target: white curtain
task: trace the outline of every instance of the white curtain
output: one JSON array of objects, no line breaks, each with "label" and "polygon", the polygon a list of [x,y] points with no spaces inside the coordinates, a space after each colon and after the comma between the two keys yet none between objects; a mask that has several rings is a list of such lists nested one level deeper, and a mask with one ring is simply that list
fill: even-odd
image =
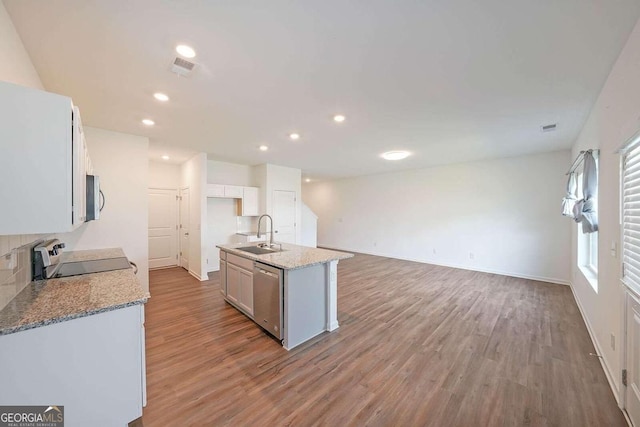
[{"label": "white curtain", "polygon": [[598,231],[598,221],[596,209],[596,203],[598,183],[597,168],[596,162],[591,149],[584,153],[583,182],[582,188],[583,194],[583,198],[577,201],[574,206],[573,211],[575,221],[582,224],[583,233],[592,233]]},{"label": "white curtain", "polygon": [[574,218],[573,209],[575,204],[577,200],[576,193],[577,187],[576,180],[574,172],[570,172],[569,177],[567,184],[567,188],[565,196],[562,201],[562,215],[572,218]]}]

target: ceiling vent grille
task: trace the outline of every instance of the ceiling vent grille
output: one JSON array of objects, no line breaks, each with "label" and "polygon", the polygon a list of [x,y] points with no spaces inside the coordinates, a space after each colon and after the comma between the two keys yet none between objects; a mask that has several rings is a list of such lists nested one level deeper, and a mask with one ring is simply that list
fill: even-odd
[{"label": "ceiling vent grille", "polygon": [[179,75],[187,77],[190,75],[196,65],[195,63],[191,62],[179,57],[176,57],[171,67],[171,71]]},{"label": "ceiling vent grille", "polygon": [[548,132],[555,131],[557,128],[557,124],[555,123],[553,124],[543,125],[541,128],[542,132]]}]

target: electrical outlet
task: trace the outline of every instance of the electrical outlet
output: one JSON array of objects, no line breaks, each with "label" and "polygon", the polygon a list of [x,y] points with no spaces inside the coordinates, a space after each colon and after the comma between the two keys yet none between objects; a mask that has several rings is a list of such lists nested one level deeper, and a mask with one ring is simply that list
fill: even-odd
[{"label": "electrical outlet", "polygon": [[475,256],[473,252],[470,252],[469,255],[469,259],[473,260],[475,257]]},{"label": "electrical outlet", "polygon": [[433,253],[435,256],[436,252],[436,250],[434,247],[433,249]]},{"label": "electrical outlet", "polygon": [[615,350],[615,336],[612,332],[610,335],[610,343],[612,350],[616,351]]},{"label": "electrical outlet", "polygon": [[377,242],[373,242],[373,246],[376,247],[377,247]]}]

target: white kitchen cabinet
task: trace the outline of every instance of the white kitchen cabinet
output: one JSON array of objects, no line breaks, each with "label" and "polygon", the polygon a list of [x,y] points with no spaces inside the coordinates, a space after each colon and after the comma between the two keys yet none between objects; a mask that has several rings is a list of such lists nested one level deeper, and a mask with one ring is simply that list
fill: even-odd
[{"label": "white kitchen cabinet", "polygon": [[33,405],[54,404],[65,406],[65,426],[124,426],[141,416],[145,401],[144,322],[144,305],[136,305],[6,335],[0,336],[0,377],[4,386],[0,388],[0,401],[4,405]]},{"label": "white kitchen cabinet", "polygon": [[233,303],[238,304],[240,292],[239,288],[240,286],[240,268],[233,264],[230,263],[226,265],[226,295],[228,300]]},{"label": "white kitchen cabinet", "polygon": [[231,185],[224,185],[224,197],[229,198],[242,198],[243,196],[243,187],[239,186]]},{"label": "white kitchen cabinet", "polygon": [[253,306],[253,261],[249,259],[241,257],[231,254],[225,253],[226,261],[226,296],[228,301],[237,307],[250,317],[253,318],[254,309]]},{"label": "white kitchen cabinet", "polygon": [[208,184],[207,187],[207,197],[225,197],[225,190],[224,185],[216,184]]},{"label": "white kitchen cabinet", "polygon": [[243,310],[252,316],[254,315],[253,298],[253,273],[254,272],[242,269],[239,269],[240,276],[239,289],[239,298],[238,303]]},{"label": "white kitchen cabinet", "polygon": [[226,261],[222,259],[220,259],[220,289],[221,293],[225,296],[227,295],[227,282],[226,271],[227,273],[226,265]]},{"label": "white kitchen cabinet", "polygon": [[71,231],[83,224],[86,213],[85,194],[87,162],[86,146],[82,142],[83,137],[78,110],[74,109],[71,98],[5,82],[0,82],[0,140],[2,144],[2,154],[0,158],[0,181],[4,182],[0,189],[0,200],[4,200],[0,215],[0,235],[50,233]]},{"label": "white kitchen cabinet", "polygon": [[242,187],[242,198],[238,203],[238,216],[259,216],[259,188],[255,187]]}]

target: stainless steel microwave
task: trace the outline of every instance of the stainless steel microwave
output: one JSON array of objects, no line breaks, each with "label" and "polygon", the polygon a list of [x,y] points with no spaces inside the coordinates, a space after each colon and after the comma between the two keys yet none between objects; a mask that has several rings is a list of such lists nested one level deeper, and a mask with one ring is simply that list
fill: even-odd
[{"label": "stainless steel microwave", "polygon": [[104,205],[104,197],[100,189],[100,181],[98,176],[92,175],[86,175],[86,217],[85,221],[97,220],[100,216],[100,212]]}]

